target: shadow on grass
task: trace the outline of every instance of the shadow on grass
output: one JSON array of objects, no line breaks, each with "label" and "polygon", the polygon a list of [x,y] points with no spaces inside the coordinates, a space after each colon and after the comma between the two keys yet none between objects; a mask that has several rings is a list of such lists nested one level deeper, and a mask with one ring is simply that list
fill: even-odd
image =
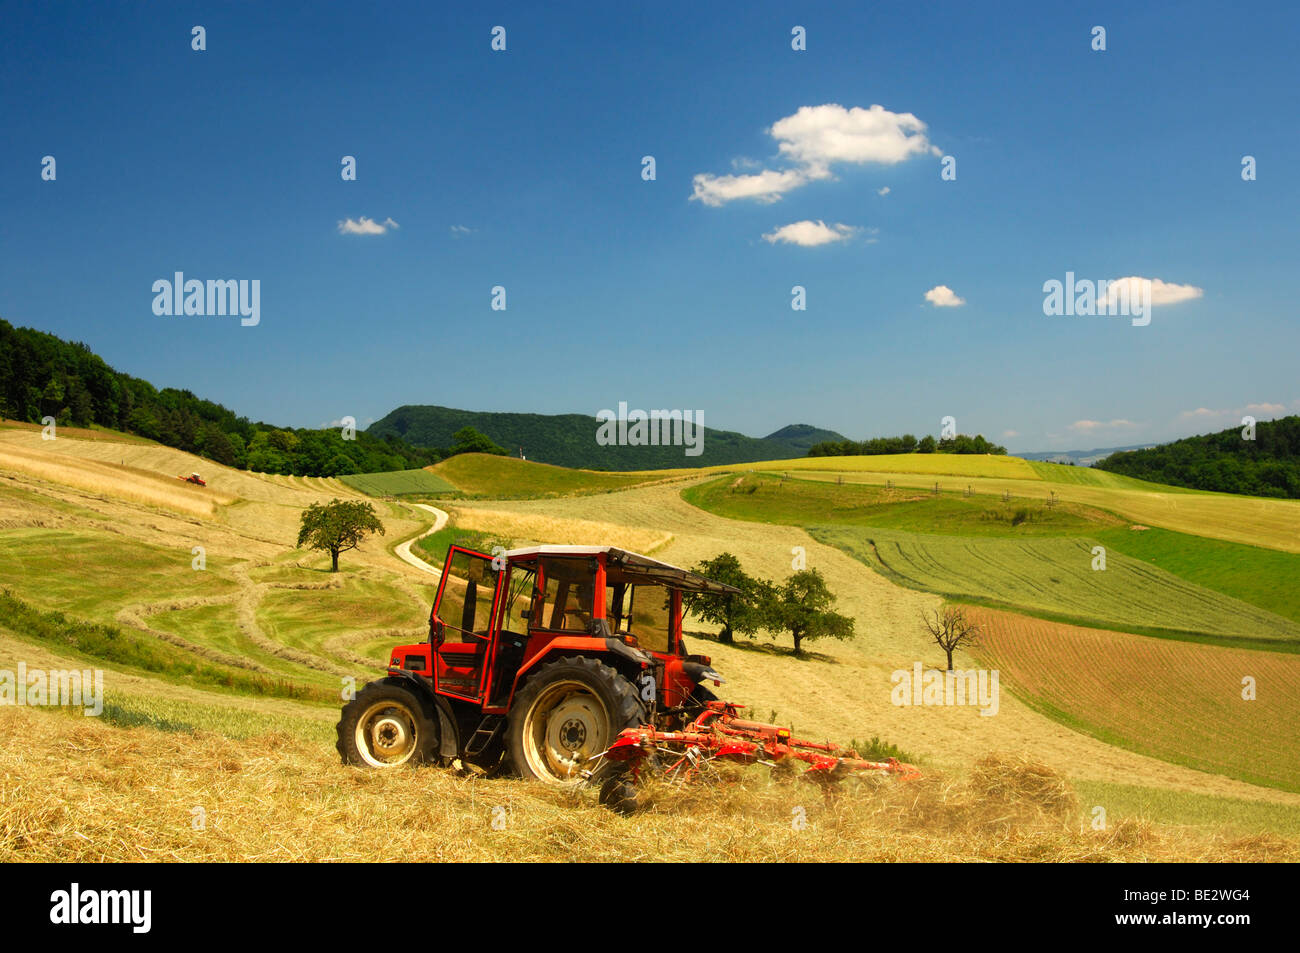
[{"label": "shadow on grass", "polygon": [[722,641],[717,634],[705,632],[683,631],[683,637],[736,649],[742,651],[781,657],[798,662],[818,661],[832,663],[836,661],[834,657],[805,649],[801,655],[795,655],[791,646],[779,646],[769,642],[756,642],[741,636],[729,643]]}]

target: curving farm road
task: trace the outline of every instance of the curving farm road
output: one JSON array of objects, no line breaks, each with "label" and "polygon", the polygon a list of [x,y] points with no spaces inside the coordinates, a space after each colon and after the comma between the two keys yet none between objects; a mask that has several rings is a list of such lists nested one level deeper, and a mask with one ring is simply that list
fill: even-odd
[{"label": "curving farm road", "polygon": [[445,526],[449,517],[446,512],[427,504],[414,503],[410,505],[424,510],[434,515],[434,522],[428,530],[418,536],[399,544],[394,550],[397,556],[405,562],[424,572],[440,577],[440,569],[435,568],[419,557],[411,553],[411,545],[418,540],[438,531]]}]

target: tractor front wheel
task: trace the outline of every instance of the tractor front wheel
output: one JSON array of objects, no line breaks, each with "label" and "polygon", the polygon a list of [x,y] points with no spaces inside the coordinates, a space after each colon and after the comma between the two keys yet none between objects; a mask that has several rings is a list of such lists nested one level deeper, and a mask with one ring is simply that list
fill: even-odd
[{"label": "tractor front wheel", "polygon": [[344,763],[377,768],[388,768],[425,763],[437,763],[439,744],[436,716],[425,701],[398,679],[385,679],[368,685],[344,707],[337,729],[337,748]]},{"label": "tractor front wheel", "polygon": [[640,726],[646,715],[632,684],[614,669],[590,657],[561,658],[541,666],[516,695],[510,714],[507,742],[513,766],[522,777],[560,784],[578,781],[599,766],[595,758],[606,750],[624,728]]}]

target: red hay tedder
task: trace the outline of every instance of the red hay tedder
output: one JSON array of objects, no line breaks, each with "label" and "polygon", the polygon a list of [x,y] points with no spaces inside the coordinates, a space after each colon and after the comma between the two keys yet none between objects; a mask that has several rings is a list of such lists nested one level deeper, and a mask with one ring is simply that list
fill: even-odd
[{"label": "red hay tedder", "polygon": [[682,593],[737,594],[734,588],[648,557],[610,547],[538,546],[491,556],[452,545],[431,611],[429,641],[393,649],[386,678],[369,684],[344,707],[337,729],[337,747],[344,762],[382,768],[418,763],[472,765],[491,773],[506,771],[556,784],[599,785],[603,802],[623,812],[635,807],[635,785],[649,770],[680,781],[700,777],[717,761],[768,764],[792,758],[808,765],[804,778],[830,782],[852,772],[876,772],[910,779],[919,772],[895,760],[869,761],[837,746],[792,738],[789,729],[741,719],[739,706],[717,700],[704,683],[724,681],[707,656],[688,654],[682,639]]}]

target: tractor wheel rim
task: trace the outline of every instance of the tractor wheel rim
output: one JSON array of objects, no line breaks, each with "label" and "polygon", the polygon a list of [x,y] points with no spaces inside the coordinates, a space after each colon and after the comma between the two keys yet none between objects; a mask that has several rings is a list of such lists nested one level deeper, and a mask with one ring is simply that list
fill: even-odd
[{"label": "tractor wheel rim", "polygon": [[580,682],[562,682],[549,687],[540,695],[529,711],[524,753],[534,774],[548,780],[563,782],[580,779],[581,773],[591,768],[590,760],[608,747],[610,733],[608,712],[603,702]]},{"label": "tractor wheel rim", "polygon": [[356,734],[356,747],[362,758],[372,767],[389,767],[401,765],[411,760],[417,748],[418,732],[418,722],[414,713],[404,705],[388,700],[374,703],[365,711],[357,723]]}]

